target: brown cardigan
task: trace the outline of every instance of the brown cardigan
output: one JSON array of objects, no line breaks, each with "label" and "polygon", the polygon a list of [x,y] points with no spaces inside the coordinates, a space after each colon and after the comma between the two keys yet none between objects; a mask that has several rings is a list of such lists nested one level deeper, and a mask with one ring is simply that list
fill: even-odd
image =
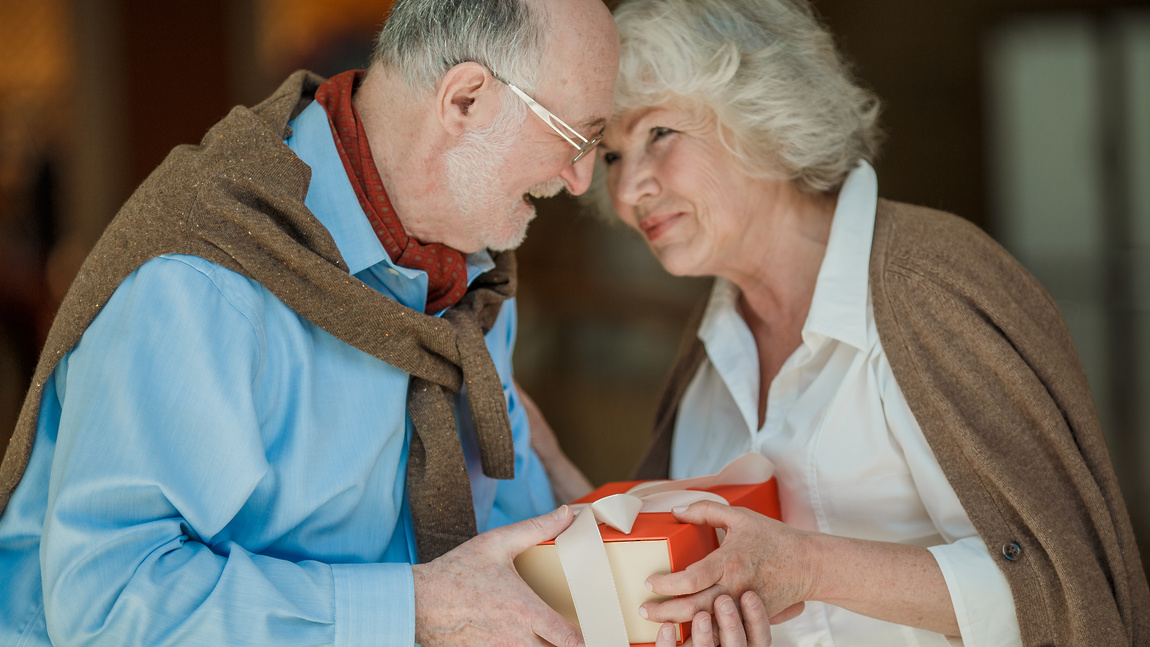
[{"label": "brown cardigan", "polygon": [[430,560],[477,534],[469,480],[455,425],[453,396],[466,379],[484,473],[493,478],[513,478],[514,452],[503,387],[482,336],[496,320],[502,302],[515,294],[516,263],[512,253],[496,255],[496,268],[475,279],[462,301],[438,319],[402,306],[352,277],[329,233],[304,204],[312,171],[282,141],[291,133],[287,124],[311,102],[322,79],[306,72],[296,72],[271,97],[252,109],[238,107],[208,132],[199,146],[178,146],[131,196],[88,256],[56,315],[13,435],[0,466],[0,515],[23,476],[34,443],[42,389],[60,359],[72,349],[121,281],[148,260],[169,252],[199,256],[257,281],[298,314],[345,343],[411,374],[407,405],[414,425],[406,477],[420,561]]},{"label": "brown cardigan", "polygon": [[[868,277],[877,329],[894,375],[952,487],[1010,584],[1025,645],[1150,645],[1150,593],[1127,512],[1120,492],[1081,363],[1057,306],[1039,283],[993,240],[965,220],[933,210],[879,200]],[[702,306],[691,320],[659,406],[651,445],[636,472],[637,478],[665,478],[669,468],[671,440],[678,403],[706,353],[696,334]]]}]

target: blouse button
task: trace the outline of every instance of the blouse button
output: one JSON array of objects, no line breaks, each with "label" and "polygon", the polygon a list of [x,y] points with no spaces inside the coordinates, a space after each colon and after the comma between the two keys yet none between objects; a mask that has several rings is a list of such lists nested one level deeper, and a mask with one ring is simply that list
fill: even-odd
[{"label": "blouse button", "polygon": [[1015,561],[1020,555],[1022,550],[1018,543],[1014,542],[1010,542],[1003,545],[1002,552],[1005,558],[1011,561]]}]

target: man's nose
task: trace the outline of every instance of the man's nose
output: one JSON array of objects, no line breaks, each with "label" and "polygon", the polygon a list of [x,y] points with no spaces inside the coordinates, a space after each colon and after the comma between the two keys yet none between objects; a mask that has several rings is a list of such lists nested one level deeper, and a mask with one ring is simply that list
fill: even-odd
[{"label": "man's nose", "polygon": [[589,152],[575,164],[568,164],[559,176],[566,182],[568,192],[574,195],[580,195],[586,191],[589,187],[591,182],[594,170],[594,162],[595,156],[594,152]]}]

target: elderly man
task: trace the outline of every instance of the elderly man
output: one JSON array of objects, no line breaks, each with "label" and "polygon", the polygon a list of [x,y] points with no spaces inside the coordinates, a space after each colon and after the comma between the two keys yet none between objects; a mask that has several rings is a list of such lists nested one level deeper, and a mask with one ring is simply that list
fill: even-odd
[{"label": "elderly man", "polygon": [[593,148],[611,109],[619,46],[611,17],[599,0],[398,0],[380,37],[371,68],[323,80],[299,72],[256,109],[236,108],[197,147],[178,147],[125,205],[83,267],[58,316],[0,474],[1,644],[215,645],[292,644],[577,644],[579,632],[527,590],[510,565],[515,554],[562,531],[572,520],[566,507],[556,512],[545,469],[532,449],[524,406],[510,375],[515,331],[513,255],[535,211],[526,197],[583,192],[590,182]]}]

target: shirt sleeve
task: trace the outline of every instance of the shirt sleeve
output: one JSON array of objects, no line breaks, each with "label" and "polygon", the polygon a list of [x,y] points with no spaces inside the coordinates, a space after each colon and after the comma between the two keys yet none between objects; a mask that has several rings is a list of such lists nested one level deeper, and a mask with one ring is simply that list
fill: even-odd
[{"label": "shirt sleeve", "polygon": [[509,299],[504,305],[497,320],[488,336],[488,344],[503,384],[510,419],[515,453],[514,479],[499,481],[492,511],[485,529],[491,529],[547,513],[556,507],[550,481],[541,461],[530,445],[530,430],[526,414],[512,381],[512,357],[517,329],[517,316],[515,299]]},{"label": "shirt sleeve", "polygon": [[409,564],[334,565],[300,556],[277,555],[265,542],[233,539],[229,523],[262,480],[279,476],[267,458],[253,388],[264,363],[264,343],[259,326],[236,294],[227,292],[209,275],[176,257],[151,260],[122,284],[53,376],[60,409],[57,443],[41,549],[45,610],[49,634],[56,644],[236,645],[411,644],[414,639],[414,592]]},{"label": "shirt sleeve", "polygon": [[977,532],[950,485],[896,381],[884,354],[879,363],[878,371],[885,414],[889,428],[900,444],[924,506],[945,543],[929,548],[941,570],[947,585],[959,625],[963,644],[972,646],[981,645],[1021,646],[1022,642],[1012,594],[1006,578]]}]

